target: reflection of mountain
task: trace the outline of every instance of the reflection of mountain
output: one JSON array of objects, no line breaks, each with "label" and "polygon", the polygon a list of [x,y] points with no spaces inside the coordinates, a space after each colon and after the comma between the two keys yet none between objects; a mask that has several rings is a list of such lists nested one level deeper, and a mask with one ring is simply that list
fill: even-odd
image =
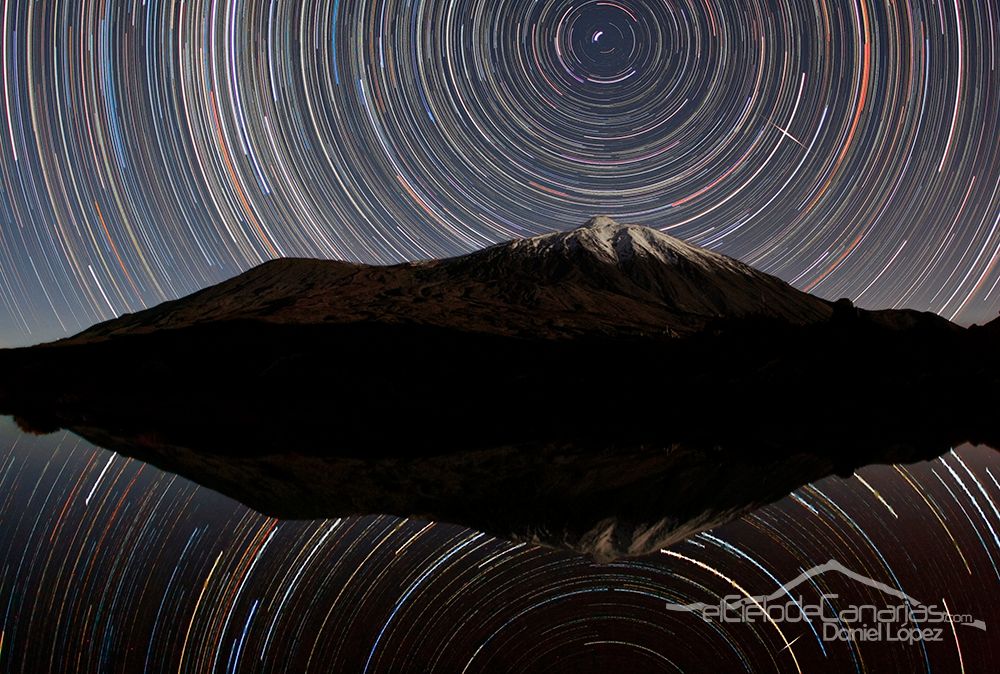
[{"label": "reflection of mountain", "polygon": [[0,353],[0,407],[34,429],[68,428],[100,444],[186,475],[266,512],[287,517],[318,517],[370,512],[423,516],[593,553],[601,557],[643,553],[781,496],[805,482],[872,462],[903,462],[932,457],[960,442],[993,439],[999,367],[997,326],[967,331],[933,315],[904,311],[868,312],[814,298],[734,260],[692,247],[655,231],[598,219],[579,230],[506,244],[464,257],[388,268],[302,260],[275,261],[187,298],[104,324],[55,345]]}]

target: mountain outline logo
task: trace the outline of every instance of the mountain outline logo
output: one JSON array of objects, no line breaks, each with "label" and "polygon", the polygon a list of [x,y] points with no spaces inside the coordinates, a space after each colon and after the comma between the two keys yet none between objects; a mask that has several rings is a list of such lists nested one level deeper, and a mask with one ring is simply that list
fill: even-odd
[{"label": "mountain outline logo", "polygon": [[[736,595],[729,595],[722,598],[719,605],[700,602],[685,604],[667,603],[666,607],[669,611],[698,613],[706,620],[712,613],[739,612],[747,607],[753,606],[762,608],[784,597],[788,597],[806,614],[800,602],[792,595],[792,590],[815,577],[831,572],[835,572],[882,593],[894,597],[904,603],[908,609],[907,613],[912,613],[914,609],[935,609],[935,605],[929,605],[902,591],[885,583],[860,574],[845,566],[834,558],[826,562],[807,569],[791,580],[782,584],[772,593],[765,595],[748,595],[733,601],[728,601]],[[986,625],[984,620],[945,611],[946,622],[975,628],[985,632]],[[839,597],[839,595],[823,595],[824,599],[828,597]],[[859,608],[869,608],[869,604]]]}]

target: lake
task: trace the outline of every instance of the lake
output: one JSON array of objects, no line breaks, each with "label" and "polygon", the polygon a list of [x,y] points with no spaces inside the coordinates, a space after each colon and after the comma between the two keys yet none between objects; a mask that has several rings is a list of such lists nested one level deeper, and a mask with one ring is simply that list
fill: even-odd
[{"label": "lake", "polygon": [[[1000,659],[1000,608],[994,600],[1000,590],[1000,455],[988,448],[967,446],[934,461],[908,466],[872,466],[847,479],[827,478],[742,518],[646,557],[600,565],[566,552],[501,540],[455,526],[375,515],[322,521],[279,521],[174,475],[96,447],[64,431],[45,436],[23,435],[9,418],[0,419],[0,666],[5,671],[386,671],[417,662],[434,671],[545,671],[553,666],[675,671],[713,664],[721,671],[807,671],[833,661],[853,663],[857,671],[984,671]],[[842,608],[859,603],[899,601],[874,583],[985,622],[985,631],[971,625],[945,625],[938,640],[932,632],[911,642],[890,639],[899,629],[878,640],[838,640],[822,631],[820,621],[712,621],[672,605],[716,602],[727,595],[766,595],[812,567],[834,560],[871,584],[832,570],[815,574],[794,588],[795,601]]]}]

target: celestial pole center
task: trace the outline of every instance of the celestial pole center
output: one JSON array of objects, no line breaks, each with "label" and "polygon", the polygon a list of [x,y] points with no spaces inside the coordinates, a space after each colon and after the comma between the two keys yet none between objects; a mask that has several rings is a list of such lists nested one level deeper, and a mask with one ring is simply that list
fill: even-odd
[{"label": "celestial pole center", "polygon": [[277,256],[306,256],[380,263],[454,255],[512,238],[578,226],[597,213],[648,226],[737,257],[826,298],[851,297],[863,306],[929,309],[966,322],[992,318],[1000,307],[1000,143],[997,4],[992,0],[886,2],[653,0],[338,1],[201,0],[130,3],[72,0],[53,5],[12,0],[0,12],[0,344],[37,342],[77,331],[97,321],[186,294]]}]

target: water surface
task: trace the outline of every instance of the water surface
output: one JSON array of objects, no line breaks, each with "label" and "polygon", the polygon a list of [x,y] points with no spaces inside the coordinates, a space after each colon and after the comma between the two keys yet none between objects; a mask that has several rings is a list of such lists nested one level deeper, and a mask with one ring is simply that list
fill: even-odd
[{"label": "water surface", "polygon": [[[0,421],[0,669],[13,672],[60,671],[386,671],[409,665],[440,671],[544,670],[557,666],[595,672],[607,667],[697,671],[709,662],[720,671],[797,671],[842,664],[838,671],[961,671],[984,671],[1000,657],[1000,609],[992,599],[1000,589],[1000,455],[986,448],[965,447],[927,464],[867,467],[851,479],[828,478],[741,519],[646,558],[599,565],[563,552],[507,542],[454,526],[377,516],[308,522],[274,520],[179,477],[95,447],[65,432],[41,437],[21,434],[8,418]],[[709,624],[694,615],[667,611],[666,603],[710,602],[734,591],[727,578],[753,593],[767,593],[807,568],[832,559],[927,603],[945,601],[953,612],[968,613],[986,621],[987,632],[961,627],[945,641],[919,644],[827,642],[802,623],[779,630],[772,624]],[[876,598],[874,591],[836,574],[824,574],[798,590],[805,593],[837,592],[845,602]]]}]

